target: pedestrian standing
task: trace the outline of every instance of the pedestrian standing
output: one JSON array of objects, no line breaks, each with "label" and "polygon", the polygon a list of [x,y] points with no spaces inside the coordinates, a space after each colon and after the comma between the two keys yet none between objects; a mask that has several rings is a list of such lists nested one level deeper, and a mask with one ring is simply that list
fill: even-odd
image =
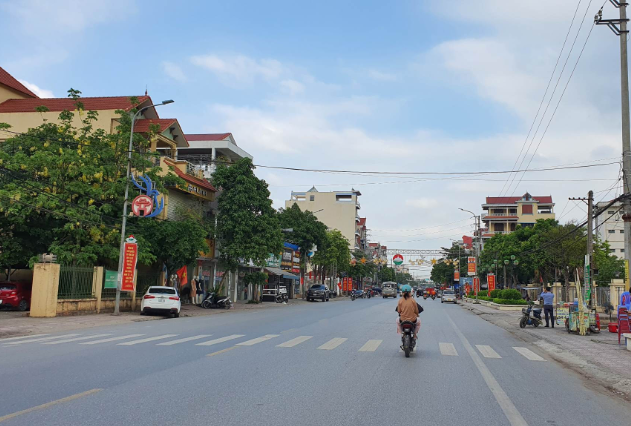
[{"label": "pedestrian standing", "polygon": [[545,327],[549,327],[549,317],[552,324],[552,328],[554,328],[554,295],[551,291],[551,287],[545,287],[543,291],[540,295],[540,299],[543,299],[545,319],[546,323]]}]

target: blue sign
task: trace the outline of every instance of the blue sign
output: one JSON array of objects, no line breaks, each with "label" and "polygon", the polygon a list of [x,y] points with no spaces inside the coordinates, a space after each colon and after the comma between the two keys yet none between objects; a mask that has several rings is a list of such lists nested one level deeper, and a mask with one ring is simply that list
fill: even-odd
[{"label": "blue sign", "polygon": [[144,183],[144,186],[138,183],[132,174],[131,178],[134,185],[142,192],[153,199],[153,203],[154,207],[153,211],[149,214],[141,217],[154,217],[158,215],[163,211],[164,207],[164,197],[160,200],[160,204],[158,206],[158,198],[159,192],[153,187],[153,183],[148,176],[139,176],[140,180]]}]

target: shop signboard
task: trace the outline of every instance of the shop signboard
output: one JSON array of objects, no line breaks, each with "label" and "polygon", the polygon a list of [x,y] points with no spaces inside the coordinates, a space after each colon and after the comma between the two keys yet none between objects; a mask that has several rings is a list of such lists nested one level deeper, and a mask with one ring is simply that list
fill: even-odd
[{"label": "shop signboard", "polygon": [[131,235],[124,244],[123,270],[121,280],[121,291],[132,292],[135,288],[135,278],[137,258],[137,246],[136,241]]},{"label": "shop signboard", "polygon": [[458,271],[454,271],[454,280],[455,282],[459,282],[460,280],[460,272]]},{"label": "shop signboard", "polygon": [[272,254],[274,253],[269,253],[268,256],[266,263],[267,266],[270,267],[280,268],[281,264],[281,260],[279,256]]},{"label": "shop signboard", "polygon": [[468,275],[471,276],[475,275],[476,273],[476,258],[474,257],[468,257]]},{"label": "shop signboard", "polygon": [[569,317],[569,308],[564,307],[560,307],[556,309],[556,316],[555,321],[556,319],[556,324],[559,325],[565,326],[565,322]]},{"label": "shop signboard", "polygon": [[112,271],[106,270],[105,273],[105,277],[104,288],[113,288],[113,289],[117,288],[118,278],[118,272],[116,271]]}]

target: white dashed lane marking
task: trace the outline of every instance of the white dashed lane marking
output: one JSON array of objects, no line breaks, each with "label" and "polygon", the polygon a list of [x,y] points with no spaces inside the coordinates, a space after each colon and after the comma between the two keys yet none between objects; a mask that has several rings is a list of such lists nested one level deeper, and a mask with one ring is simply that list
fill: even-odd
[{"label": "white dashed lane marking", "polygon": [[443,342],[439,343],[439,348],[442,355],[453,356],[458,356],[458,353],[453,343],[441,343]]},{"label": "white dashed lane marking", "polygon": [[349,339],[346,338],[333,338],[324,344],[317,348],[317,349],[324,350],[330,350],[334,349],[345,342],[345,341]]},{"label": "white dashed lane marking", "polygon": [[237,346],[251,346],[268,340],[277,337],[279,337],[279,335],[273,335],[269,334],[271,335],[266,335],[250,340],[237,344]]},{"label": "white dashed lane marking", "polygon": [[534,361],[546,361],[545,359],[528,349],[524,347],[513,347],[516,351],[529,360]]},{"label": "white dashed lane marking", "polygon": [[489,358],[500,359],[502,358],[496,351],[489,346],[487,345],[476,345],[476,347],[479,351],[485,358]]},{"label": "white dashed lane marking", "polygon": [[282,343],[276,346],[279,347],[288,348],[296,346],[312,338],[314,336],[300,336],[283,343]]}]

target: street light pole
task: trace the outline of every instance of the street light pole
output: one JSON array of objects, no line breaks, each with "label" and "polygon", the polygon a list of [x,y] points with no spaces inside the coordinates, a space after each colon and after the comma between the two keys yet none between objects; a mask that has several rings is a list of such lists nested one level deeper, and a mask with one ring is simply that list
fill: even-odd
[{"label": "street light pole", "polygon": [[[479,216],[476,216],[474,212],[465,209],[459,208],[459,210],[470,213],[474,217],[475,234],[477,234],[478,239],[477,250],[475,245],[473,248],[474,249],[475,263],[475,267],[474,282],[478,275],[479,263],[479,259],[481,247],[481,239],[479,223]],[[474,283],[475,296],[476,296],[474,303],[477,304],[479,303],[478,298],[479,287],[477,290]],[[477,285],[480,286],[481,282]]]},{"label": "street light pole", "polygon": [[122,282],[122,275],[124,252],[125,235],[126,229],[127,213],[129,189],[129,183],[131,171],[131,165],[133,145],[134,125],[136,119],[142,112],[150,108],[173,103],[173,100],[166,100],[161,103],[147,106],[140,109],[132,116],[131,121],[130,137],[128,149],[128,156],[126,174],[126,182],[121,231],[121,238],[119,255],[118,272],[114,315],[120,315],[120,297]]}]

